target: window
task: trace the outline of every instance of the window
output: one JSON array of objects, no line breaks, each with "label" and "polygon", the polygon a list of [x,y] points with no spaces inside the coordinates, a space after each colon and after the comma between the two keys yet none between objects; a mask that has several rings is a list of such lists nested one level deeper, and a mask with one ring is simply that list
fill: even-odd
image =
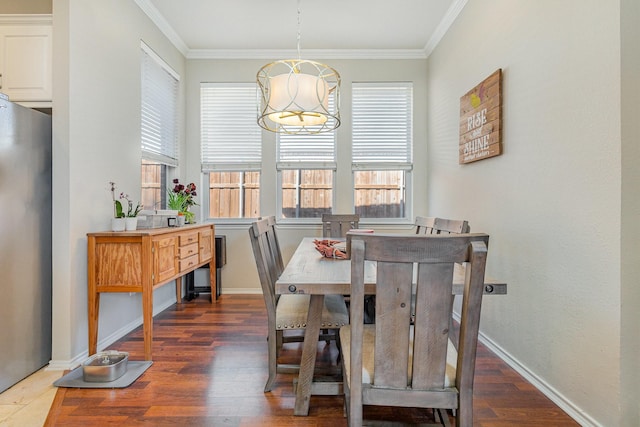
[{"label": "window", "polygon": [[141,202],[145,209],[159,209],[164,205],[166,197],[166,182],[167,168],[178,166],[178,89],[179,75],[145,44],[141,42],[141,142],[142,154],[141,177]]},{"label": "window", "polygon": [[255,83],[201,83],[201,152],[202,170],[208,177],[209,186],[208,193],[208,214],[210,218],[255,218],[260,216],[260,175],[262,158],[261,143],[261,130],[256,121],[256,90]]},{"label": "window", "polygon": [[357,83],[353,82],[352,91],[352,168],[354,176],[354,198],[355,212],[363,218],[405,218],[409,215],[407,203],[412,166],[412,83]]},{"label": "window", "polygon": [[166,169],[165,165],[148,161],[143,159],[142,161],[141,174],[141,202],[144,208],[149,210],[158,209],[163,206],[164,196],[166,193]]},{"label": "window", "polygon": [[[333,194],[336,166],[335,130],[316,134],[297,135],[281,133],[277,134],[278,158],[277,168],[280,192],[279,197],[280,218],[319,218],[322,213],[331,213],[333,204]],[[334,97],[329,99],[329,109],[334,108]]]}]

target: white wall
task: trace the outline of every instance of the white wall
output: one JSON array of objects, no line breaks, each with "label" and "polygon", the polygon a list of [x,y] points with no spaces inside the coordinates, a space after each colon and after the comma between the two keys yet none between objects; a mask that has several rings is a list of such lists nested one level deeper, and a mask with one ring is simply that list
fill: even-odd
[{"label": "white wall", "polygon": [[[337,193],[335,212],[352,212],[352,198],[350,153],[351,109],[351,83],[370,81],[412,81],[414,85],[414,129],[413,214],[408,217],[426,214],[426,68],[426,60],[346,60],[322,59],[321,61],[335,68],[341,74],[341,126],[337,129],[338,161],[337,181],[343,190]],[[189,60],[187,64],[187,156],[188,160],[187,181],[200,182],[200,82],[254,82],[258,70],[270,60]],[[227,264],[222,270],[223,293],[260,293],[260,286],[247,231],[249,227],[248,221],[245,225],[216,225],[216,234],[227,235]],[[276,215],[276,171],[275,134],[264,131],[263,136],[263,159],[261,185],[261,212],[263,216]],[[279,237],[285,261],[290,257],[303,236],[320,235],[319,226],[279,225]],[[393,227],[387,226],[386,230],[410,230],[411,226],[406,224]],[[378,230],[385,230],[381,225],[372,224]],[[207,188],[201,181],[201,188]]]},{"label": "white wall", "polygon": [[[54,83],[53,116],[54,137],[53,196],[54,269],[53,296],[53,347],[52,366],[64,367],[87,356],[87,267],[86,232],[109,230],[112,204],[108,181],[117,182],[118,190],[130,194],[135,200],[140,198],[140,39],[144,40],[180,74],[184,76],[184,58],[165,38],[133,1],[123,0],[57,0],[54,4]],[[99,329],[99,349],[109,338],[114,339],[141,323],[141,300],[139,294],[106,294],[101,299]],[[160,308],[176,301],[171,284],[157,290],[154,296],[154,306]]]},{"label": "white wall", "polygon": [[[428,61],[429,83],[428,136],[429,214],[468,218],[473,231],[490,233],[488,273],[508,282],[508,296],[484,299],[481,331],[516,366],[584,425],[621,425],[620,398],[621,198],[620,11],[618,2],[578,1],[470,0]],[[458,165],[459,98],[498,68],[503,69],[503,155],[467,165]],[[637,178],[627,195],[637,198]],[[632,399],[638,407],[637,382]],[[623,425],[638,425],[637,413],[634,421]]]}]

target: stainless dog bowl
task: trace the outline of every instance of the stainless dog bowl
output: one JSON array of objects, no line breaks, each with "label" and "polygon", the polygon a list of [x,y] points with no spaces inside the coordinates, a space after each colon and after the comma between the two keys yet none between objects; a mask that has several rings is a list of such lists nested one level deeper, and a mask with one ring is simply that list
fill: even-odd
[{"label": "stainless dog bowl", "polygon": [[113,381],[119,378],[126,372],[129,354],[127,352],[113,351],[106,351],[95,354],[83,363],[83,379],[87,382],[108,382]]}]

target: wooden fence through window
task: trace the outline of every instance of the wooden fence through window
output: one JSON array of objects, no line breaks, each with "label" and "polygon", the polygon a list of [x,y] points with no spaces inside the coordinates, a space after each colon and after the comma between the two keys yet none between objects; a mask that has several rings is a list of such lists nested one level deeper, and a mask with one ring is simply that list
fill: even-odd
[{"label": "wooden fence through window", "polygon": [[[313,218],[332,211],[333,187],[333,170],[328,170],[282,170],[283,201],[282,212],[284,218]],[[354,173],[355,181],[355,212],[364,218],[397,218],[405,216],[405,184],[403,171],[358,171]],[[211,172],[209,190],[210,198],[210,217],[227,218],[255,218],[260,216],[259,201],[260,191],[259,186],[260,172]]]}]

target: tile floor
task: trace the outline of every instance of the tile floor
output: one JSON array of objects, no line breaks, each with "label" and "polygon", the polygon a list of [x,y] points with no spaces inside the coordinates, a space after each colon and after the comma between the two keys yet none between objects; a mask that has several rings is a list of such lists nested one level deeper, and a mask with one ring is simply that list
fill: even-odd
[{"label": "tile floor", "polygon": [[53,386],[53,382],[63,375],[64,371],[58,370],[56,371],[52,370],[48,371],[43,368],[15,385],[4,392],[0,394],[0,427],[42,427],[47,416],[55,395],[57,388]]}]

